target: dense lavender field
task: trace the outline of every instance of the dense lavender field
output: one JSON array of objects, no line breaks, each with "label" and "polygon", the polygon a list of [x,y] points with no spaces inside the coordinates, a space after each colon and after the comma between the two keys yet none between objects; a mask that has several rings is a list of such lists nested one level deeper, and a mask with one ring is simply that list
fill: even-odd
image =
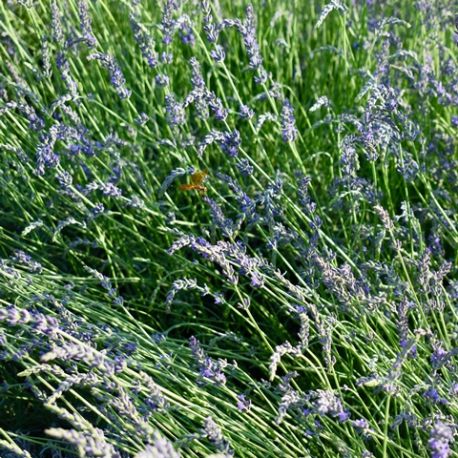
[{"label": "dense lavender field", "polygon": [[109,458],[248,457],[437,458],[458,457],[458,228],[458,57],[457,4],[450,0],[237,0],[0,0],[0,457],[38,458],[101,457]]}]

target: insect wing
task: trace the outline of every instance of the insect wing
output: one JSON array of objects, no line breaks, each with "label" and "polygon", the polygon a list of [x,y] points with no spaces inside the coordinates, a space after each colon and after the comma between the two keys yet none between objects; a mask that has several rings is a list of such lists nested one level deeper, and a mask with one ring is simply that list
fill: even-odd
[{"label": "insect wing", "polygon": [[196,171],[191,177],[191,184],[194,185],[198,186],[202,185],[203,182],[208,174],[206,171]]}]

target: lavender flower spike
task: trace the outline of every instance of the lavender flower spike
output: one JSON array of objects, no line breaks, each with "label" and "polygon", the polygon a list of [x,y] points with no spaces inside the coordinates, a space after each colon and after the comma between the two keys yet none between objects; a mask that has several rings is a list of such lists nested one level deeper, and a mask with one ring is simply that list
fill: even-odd
[{"label": "lavender flower spike", "polygon": [[120,458],[121,456],[114,448],[112,445],[107,442],[102,430],[96,428],[92,431],[85,432],[73,430],[68,430],[61,428],[50,428],[45,431],[49,436],[67,441],[76,446],[80,457],[88,457],[93,456],[109,458]]},{"label": "lavender flower spike", "polygon": [[80,25],[83,37],[84,40],[89,47],[94,47],[97,41],[93,33],[91,23],[91,19],[89,14],[88,7],[86,0],[79,0],[78,4],[78,8],[80,21]]},{"label": "lavender flower spike", "polygon": [[141,25],[138,21],[135,15],[131,15],[130,20],[131,28],[133,32],[135,40],[140,48],[142,54],[144,58],[148,64],[150,68],[155,68],[158,64],[158,57],[157,53],[155,49],[153,40],[150,35],[143,30]]},{"label": "lavender flower spike", "polygon": [[288,99],[284,99],[281,115],[282,137],[284,142],[292,142],[296,140],[298,133],[296,126],[296,124],[293,107],[292,106]]},{"label": "lavender flower spike", "polygon": [[315,26],[315,29],[319,29],[327,17],[333,10],[338,9],[341,11],[345,11],[345,8],[343,4],[338,0],[331,0],[330,4],[325,5]]},{"label": "lavender flower spike", "polygon": [[440,421],[438,421],[434,426],[430,434],[430,438],[428,444],[431,450],[431,458],[446,458],[450,456],[452,452],[451,453],[450,445],[453,441],[454,432],[452,428],[448,425]]},{"label": "lavender flower spike", "polygon": [[130,97],[131,92],[126,86],[126,81],[119,66],[118,65],[115,60],[114,57],[108,54],[104,54],[99,52],[94,52],[88,56],[88,60],[97,60],[109,71],[110,75],[110,80],[117,93],[121,99],[125,99]]},{"label": "lavender flower spike", "polygon": [[176,451],[174,449],[171,443],[167,440],[161,437],[157,436],[155,439],[154,444],[148,444],[144,450],[136,454],[134,458],[180,458],[180,454]]},{"label": "lavender flower spike", "polygon": [[248,54],[249,60],[249,64],[250,68],[255,69],[262,68],[263,61],[260,52],[259,45],[256,38],[256,29],[254,11],[252,5],[249,5],[246,10],[246,18],[241,27],[240,26],[240,31],[242,35],[245,47]]}]

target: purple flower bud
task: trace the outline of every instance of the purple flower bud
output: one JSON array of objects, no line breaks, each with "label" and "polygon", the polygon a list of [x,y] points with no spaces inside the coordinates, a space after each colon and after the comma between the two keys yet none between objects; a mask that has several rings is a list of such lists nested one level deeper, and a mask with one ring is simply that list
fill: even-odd
[{"label": "purple flower bud", "polygon": [[249,64],[250,68],[255,69],[262,67],[263,60],[261,56],[259,47],[256,36],[256,28],[254,12],[252,4],[247,6],[246,11],[246,17],[241,26],[239,30],[242,36],[244,43],[249,59]]},{"label": "purple flower bud", "polygon": [[51,5],[51,22],[52,34],[54,42],[60,45],[64,44],[64,33],[62,29],[62,24],[60,11],[57,4],[56,0],[54,0]]},{"label": "purple flower bud", "polygon": [[189,345],[199,368],[200,374],[204,379],[210,380],[219,385],[224,385],[226,382],[226,376],[222,371],[227,365],[227,361],[219,359],[217,361],[207,356],[203,349],[202,349],[198,340],[192,335],[189,339]]},{"label": "purple flower bud", "polygon": [[249,106],[242,104],[241,103],[239,110],[239,114],[242,119],[252,119],[254,115],[254,110],[249,107]]},{"label": "purple flower bud", "polygon": [[156,75],[155,80],[156,84],[160,87],[165,87],[169,85],[169,77],[166,75],[161,73]]},{"label": "purple flower bud", "polygon": [[245,395],[243,394],[241,394],[237,396],[237,407],[241,412],[245,412],[251,409],[251,400],[247,399]]},{"label": "purple flower bud", "polygon": [[161,26],[163,36],[163,40],[162,40],[165,45],[169,45],[172,41],[173,35],[175,32],[177,21],[173,17],[174,13],[178,10],[178,2],[175,0],[166,0],[164,6],[162,13]]},{"label": "purple flower bud", "polygon": [[215,45],[213,49],[211,50],[210,55],[216,63],[217,62],[222,62],[225,60],[225,56],[226,56],[224,48],[220,45]]},{"label": "purple flower bud", "polygon": [[80,25],[83,38],[86,43],[89,47],[94,47],[97,41],[93,33],[91,23],[91,19],[89,15],[88,6],[86,0],[78,0],[78,9],[80,21]]},{"label": "purple flower bud", "polygon": [[188,16],[184,15],[178,19],[179,27],[178,25],[179,35],[182,43],[186,45],[193,46],[195,42],[195,37],[192,29],[191,22]]},{"label": "purple flower bud", "polygon": [[288,99],[284,99],[281,115],[282,133],[282,137],[284,142],[293,142],[297,138],[298,132],[296,127],[294,113],[293,108],[290,103]]},{"label": "purple flower bud", "polygon": [[222,139],[220,143],[222,150],[231,157],[236,157],[238,154],[238,152],[241,142],[240,134],[238,130],[235,130],[231,132],[225,132]]},{"label": "purple flower bud", "polygon": [[215,226],[220,229],[225,236],[229,238],[233,236],[236,226],[230,218],[226,218],[223,212],[218,204],[214,200],[204,196],[204,201],[209,205],[211,212],[212,216],[212,220]]},{"label": "purple flower bud", "polygon": [[100,62],[104,68],[108,70],[110,74],[110,80],[117,93],[121,99],[125,99],[130,97],[131,91],[125,86],[126,82],[121,70],[114,58],[114,57],[108,54],[104,54],[99,52],[94,52],[88,56],[88,60],[96,60]]},{"label": "purple flower bud", "polygon": [[215,43],[218,37],[219,31],[217,25],[215,23],[211,9],[211,5],[209,0],[200,0],[200,5],[204,16],[203,20],[204,24],[203,29],[206,34],[207,40],[212,43]]},{"label": "purple flower bud", "polygon": [[227,454],[226,456],[232,456],[233,452],[228,441],[224,437],[221,430],[211,417],[207,417],[204,422],[203,435],[209,439],[211,443],[215,445],[218,450]]},{"label": "purple flower bud", "polygon": [[437,421],[433,427],[431,431],[429,441],[428,439],[428,444],[431,450],[431,458],[448,458],[452,452],[450,448],[450,444],[454,442],[454,432],[451,426],[441,421]]},{"label": "purple flower bud", "polygon": [[251,175],[253,172],[254,168],[251,164],[246,158],[241,158],[243,159],[238,159],[236,166],[242,175],[247,176]]},{"label": "purple flower bud", "polygon": [[157,435],[156,436],[153,444],[148,444],[144,450],[136,454],[134,458],[180,458],[180,454],[175,451],[171,443],[167,440]]},{"label": "purple flower bud", "polygon": [[186,123],[186,114],[184,109],[183,104],[176,101],[175,97],[171,94],[167,94],[165,97],[165,104],[167,116],[168,121],[171,126],[175,126],[182,125]]},{"label": "purple flower bud", "polygon": [[134,38],[140,48],[142,54],[144,58],[148,64],[150,68],[155,68],[158,64],[158,56],[156,52],[154,47],[154,43],[150,35],[143,30],[135,15],[131,15],[130,20],[131,28],[134,34]]}]

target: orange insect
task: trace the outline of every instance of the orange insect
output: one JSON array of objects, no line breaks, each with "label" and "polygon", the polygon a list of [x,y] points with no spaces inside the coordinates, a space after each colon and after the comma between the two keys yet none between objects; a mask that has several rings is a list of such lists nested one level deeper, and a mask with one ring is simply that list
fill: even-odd
[{"label": "orange insect", "polygon": [[191,183],[189,184],[183,184],[179,185],[179,189],[183,191],[195,190],[199,191],[200,194],[203,194],[207,192],[207,187],[202,184],[205,180],[209,172],[205,171],[196,171],[195,173],[191,175]]}]

